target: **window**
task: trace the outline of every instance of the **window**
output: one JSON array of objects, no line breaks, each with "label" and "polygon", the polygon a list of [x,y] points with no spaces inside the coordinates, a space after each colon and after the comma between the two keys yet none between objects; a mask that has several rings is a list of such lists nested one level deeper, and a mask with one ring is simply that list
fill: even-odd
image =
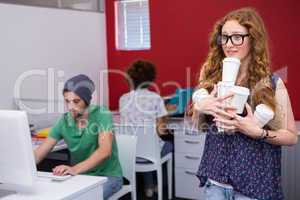
[{"label": "window", "polygon": [[149,4],[148,0],[120,0],[115,2],[115,9],[116,17],[115,15],[116,23],[116,46],[118,50],[137,50],[150,49],[150,38],[149,15]]}]

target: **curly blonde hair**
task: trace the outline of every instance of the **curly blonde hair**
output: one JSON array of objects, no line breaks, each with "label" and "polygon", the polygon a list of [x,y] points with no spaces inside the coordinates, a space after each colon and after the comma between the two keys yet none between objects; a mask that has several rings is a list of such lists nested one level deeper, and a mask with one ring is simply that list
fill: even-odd
[{"label": "curly blonde hair", "polygon": [[275,113],[276,107],[275,92],[272,86],[271,79],[270,59],[267,33],[262,19],[256,11],[252,8],[240,8],[242,9],[235,10],[229,13],[223,18],[221,20],[217,21],[210,35],[209,48],[209,53],[202,67],[203,72],[199,80],[199,88],[204,88],[210,91],[213,89],[213,85],[221,80],[222,72],[222,61],[225,57],[222,47],[218,41],[221,34],[223,25],[230,20],[235,20],[247,29],[250,36],[250,60],[248,70],[247,84],[245,86],[249,87],[251,92],[250,103],[252,108],[261,103],[268,105]]},{"label": "curly blonde hair", "polygon": [[[202,80],[199,80],[199,87],[208,89],[209,91],[212,90],[214,84],[221,80],[222,72],[222,61],[225,57],[222,46],[218,44],[218,38],[221,34],[222,28],[226,21],[235,20],[239,22],[239,24],[247,28],[250,36],[250,50],[251,58],[248,69],[248,75],[247,85],[253,93],[255,90],[255,94],[252,98],[252,103],[256,105],[260,103],[264,103],[271,107],[275,111],[275,104],[274,91],[272,88],[270,80],[271,73],[269,51],[267,40],[267,35],[264,24],[261,18],[253,8],[242,8],[237,10],[236,10],[229,13],[215,24],[214,28],[210,36],[209,49],[209,54],[202,68],[204,70]],[[264,98],[259,97],[264,94]],[[263,89],[265,92],[261,93]]]}]

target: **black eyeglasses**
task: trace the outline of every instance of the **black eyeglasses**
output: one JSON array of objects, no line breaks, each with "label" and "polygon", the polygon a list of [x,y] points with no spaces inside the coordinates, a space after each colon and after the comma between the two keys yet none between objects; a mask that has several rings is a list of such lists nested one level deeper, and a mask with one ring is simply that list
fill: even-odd
[{"label": "black eyeglasses", "polygon": [[230,38],[231,43],[236,46],[239,46],[243,44],[244,40],[245,37],[249,37],[251,35],[247,34],[238,34],[226,35],[220,34],[222,35],[219,35],[217,40],[218,44],[225,45],[226,45]]}]

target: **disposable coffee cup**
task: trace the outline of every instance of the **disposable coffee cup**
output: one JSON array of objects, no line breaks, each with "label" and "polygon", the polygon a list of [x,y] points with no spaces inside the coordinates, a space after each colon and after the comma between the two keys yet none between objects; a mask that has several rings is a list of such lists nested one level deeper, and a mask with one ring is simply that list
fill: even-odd
[{"label": "disposable coffee cup", "polygon": [[237,58],[232,57],[228,57],[223,60],[222,77],[222,81],[227,82],[231,82],[235,83],[236,81],[237,76],[239,71],[240,64],[240,60]]},{"label": "disposable coffee cup", "polygon": [[264,104],[261,104],[257,105],[254,113],[254,117],[256,120],[260,128],[264,127],[272,118],[273,120],[274,114],[274,113],[272,109],[266,105]]},{"label": "disposable coffee cup", "polygon": [[[234,87],[234,82],[230,82],[220,81],[219,83],[218,81],[217,88],[217,96],[219,97],[223,97],[229,94],[231,89]],[[225,99],[223,103],[225,107],[226,106],[229,106],[231,101],[230,97],[229,99]],[[224,129],[221,127],[216,127],[218,128],[218,132],[222,133],[223,131],[224,133]],[[220,125],[222,125],[221,123]]]},{"label": "disposable coffee cup", "polygon": [[245,87],[238,86],[234,86],[230,91],[234,93],[234,95],[231,100],[231,106],[236,108],[236,113],[238,114],[242,114],[249,95],[250,93],[249,89]]},{"label": "disposable coffee cup", "polygon": [[208,91],[206,89],[202,88],[201,88],[197,90],[193,93],[192,98],[192,99],[194,103],[199,102],[209,95]]},{"label": "disposable coffee cup", "polygon": [[[234,86],[234,82],[230,82],[220,81],[219,83],[218,81],[217,88],[217,96],[219,97],[223,97],[227,95],[231,92],[231,90]],[[226,99],[224,102],[224,103],[226,106],[230,105],[230,99]]]}]

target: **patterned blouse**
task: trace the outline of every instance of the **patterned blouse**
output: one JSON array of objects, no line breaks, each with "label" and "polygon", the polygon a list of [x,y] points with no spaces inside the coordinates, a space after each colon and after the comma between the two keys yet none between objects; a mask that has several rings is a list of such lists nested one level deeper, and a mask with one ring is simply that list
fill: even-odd
[{"label": "patterned blouse", "polygon": [[[203,156],[196,176],[200,179],[200,187],[204,186],[208,178],[221,183],[229,184],[233,187],[235,191],[239,192],[248,197],[263,200],[284,200],[282,189],[281,180],[281,146],[270,144],[260,140],[253,139],[239,132],[232,135],[224,134],[218,134],[215,125],[212,121],[212,117],[208,116],[207,121],[210,125],[210,126],[207,132]],[[272,78],[273,87],[275,87],[278,77],[273,75]]]}]

